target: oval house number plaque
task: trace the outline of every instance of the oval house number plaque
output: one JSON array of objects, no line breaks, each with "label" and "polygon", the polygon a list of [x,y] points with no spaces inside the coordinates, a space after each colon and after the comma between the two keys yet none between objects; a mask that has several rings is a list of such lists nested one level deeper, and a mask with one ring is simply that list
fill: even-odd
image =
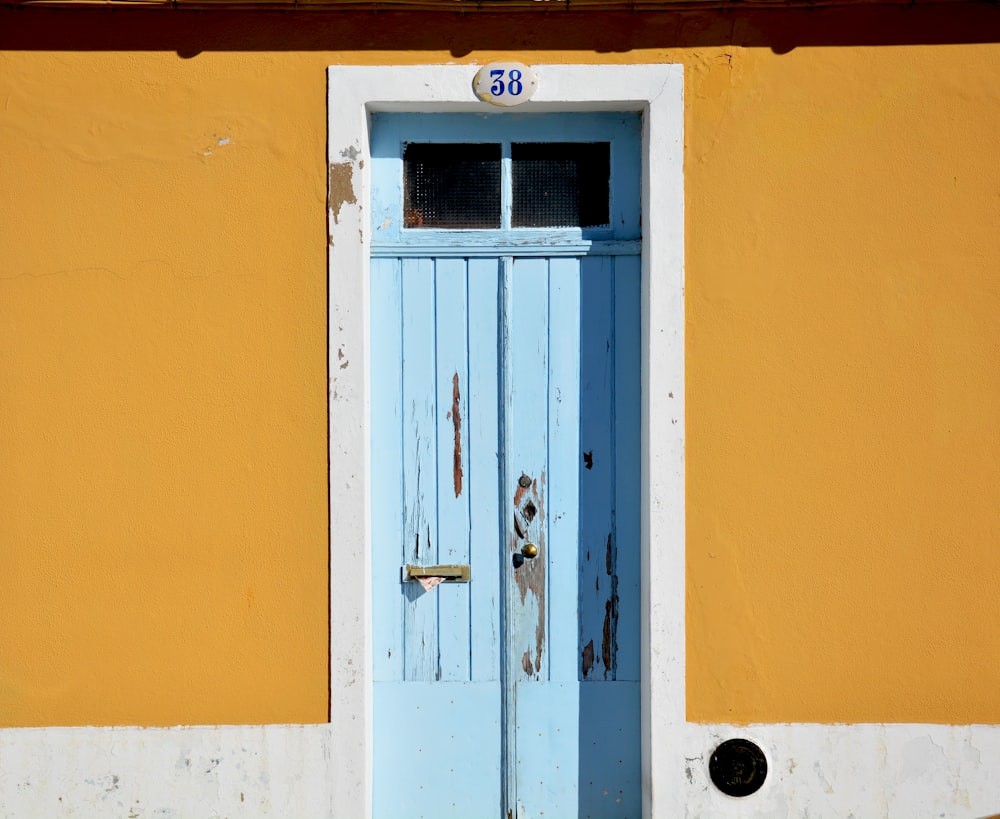
[{"label": "oval house number plaque", "polygon": [[537,77],[531,67],[515,62],[495,62],[483,66],[477,73],[473,81],[473,91],[480,100],[494,105],[506,107],[515,106],[527,101],[534,94],[538,84]]}]

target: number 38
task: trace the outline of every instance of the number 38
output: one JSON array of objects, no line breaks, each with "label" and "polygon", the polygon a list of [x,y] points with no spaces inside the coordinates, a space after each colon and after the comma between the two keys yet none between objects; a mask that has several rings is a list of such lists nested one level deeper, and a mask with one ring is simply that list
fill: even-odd
[{"label": "number 38", "polygon": [[[512,96],[518,96],[523,92],[522,73],[519,69],[510,69],[508,72],[501,69],[494,69],[490,71],[490,77],[495,79],[490,89],[491,94],[496,97],[502,96],[506,92]],[[507,82],[503,79],[506,75]]]}]

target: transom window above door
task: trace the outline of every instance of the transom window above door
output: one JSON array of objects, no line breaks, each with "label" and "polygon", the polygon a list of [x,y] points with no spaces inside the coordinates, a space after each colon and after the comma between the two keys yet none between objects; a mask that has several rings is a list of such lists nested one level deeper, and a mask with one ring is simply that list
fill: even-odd
[{"label": "transom window above door", "polygon": [[404,229],[610,228],[611,142],[409,143],[403,146],[403,201]]},{"label": "transom window above door", "polygon": [[511,253],[551,252],[556,247],[575,254],[637,252],[640,235],[639,205],[641,116],[636,113],[540,114],[408,114],[372,113],[372,253],[426,251],[468,256],[507,248]]}]

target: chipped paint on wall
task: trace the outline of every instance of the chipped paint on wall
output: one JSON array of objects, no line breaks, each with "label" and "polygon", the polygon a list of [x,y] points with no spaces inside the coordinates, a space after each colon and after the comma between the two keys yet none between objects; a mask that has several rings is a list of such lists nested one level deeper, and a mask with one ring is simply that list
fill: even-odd
[{"label": "chipped paint on wall", "polygon": [[356,204],[357,200],[355,191],[354,178],[355,165],[351,162],[330,163],[328,178],[329,200],[329,207],[335,222],[339,222],[341,208],[346,204]]}]

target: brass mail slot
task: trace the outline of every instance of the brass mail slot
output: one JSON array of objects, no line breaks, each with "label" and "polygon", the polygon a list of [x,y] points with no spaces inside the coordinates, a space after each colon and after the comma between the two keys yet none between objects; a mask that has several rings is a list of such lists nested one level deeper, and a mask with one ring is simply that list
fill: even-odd
[{"label": "brass mail slot", "polygon": [[404,582],[427,577],[442,577],[444,582],[471,582],[471,566],[467,564],[454,564],[423,566],[408,564],[402,567],[402,578]]}]

